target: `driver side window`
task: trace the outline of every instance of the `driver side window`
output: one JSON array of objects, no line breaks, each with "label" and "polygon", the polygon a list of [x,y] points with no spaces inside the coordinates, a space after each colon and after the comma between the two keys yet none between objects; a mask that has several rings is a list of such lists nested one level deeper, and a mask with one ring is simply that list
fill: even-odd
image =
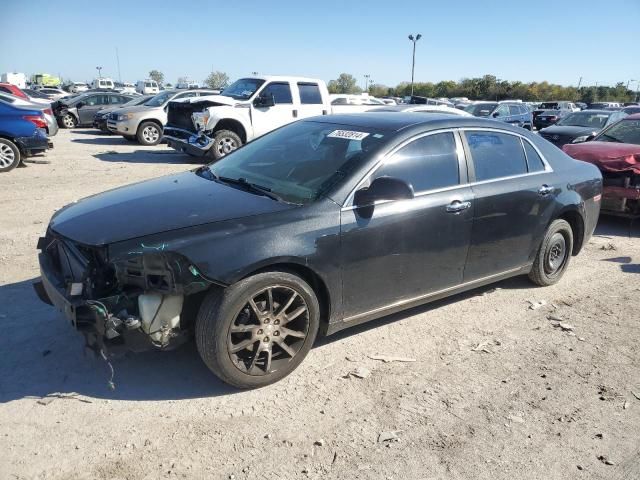
[{"label": "driver side window", "polygon": [[293,104],[291,91],[289,83],[285,82],[273,82],[266,86],[259,96],[267,97],[267,98],[273,95],[276,104]]},{"label": "driver side window", "polygon": [[496,116],[500,117],[509,116],[509,111],[508,106],[504,105],[501,105],[495,110],[494,115],[495,113],[499,114]]}]

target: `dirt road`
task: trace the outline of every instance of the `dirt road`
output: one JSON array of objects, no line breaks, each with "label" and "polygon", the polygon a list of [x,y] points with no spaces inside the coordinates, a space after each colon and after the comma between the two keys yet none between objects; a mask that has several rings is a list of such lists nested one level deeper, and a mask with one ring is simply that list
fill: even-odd
[{"label": "dirt road", "polygon": [[[128,355],[114,362],[116,390],[107,389],[108,371],[103,361],[83,353],[83,341],[52,308],[39,302],[30,285],[38,275],[35,245],[53,212],[71,201],[120,185],[190,168],[189,159],[162,146],[144,148],[118,137],[96,135],[92,130],[61,131],[49,156],[50,165],[28,165],[0,177],[0,479],[262,478],[267,479],[326,478],[355,479],[640,479],[640,225],[630,229],[628,222],[606,219],[559,284],[549,288],[535,288],[524,278],[517,278],[377,321],[319,341],[301,367],[284,381],[258,391],[237,392],[220,383],[202,364],[192,344],[173,352]],[[407,357],[415,362],[373,360],[378,355]],[[546,305],[532,310],[530,302],[544,301]],[[348,375],[358,367],[365,378]],[[562,319],[562,327],[547,317]]]}]

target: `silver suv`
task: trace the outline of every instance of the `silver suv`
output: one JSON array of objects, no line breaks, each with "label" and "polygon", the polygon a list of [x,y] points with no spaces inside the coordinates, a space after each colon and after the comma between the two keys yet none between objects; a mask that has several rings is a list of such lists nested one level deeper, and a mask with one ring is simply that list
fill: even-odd
[{"label": "silver suv", "polygon": [[203,89],[195,89],[193,90],[166,90],[156,95],[142,105],[123,108],[111,113],[107,121],[107,129],[113,133],[121,135],[127,140],[136,141],[143,145],[155,145],[159,143],[163,134],[163,129],[167,122],[167,115],[168,105],[170,101],[198,96],[213,95],[215,91]]}]

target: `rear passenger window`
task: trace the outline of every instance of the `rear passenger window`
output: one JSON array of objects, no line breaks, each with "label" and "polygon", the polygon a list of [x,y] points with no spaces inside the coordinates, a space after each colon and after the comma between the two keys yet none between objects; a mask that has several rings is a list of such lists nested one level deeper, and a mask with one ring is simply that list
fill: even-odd
[{"label": "rear passenger window", "polygon": [[467,131],[465,135],[470,149],[475,171],[476,182],[527,173],[527,166],[523,148],[519,136],[492,132],[479,132]]},{"label": "rear passenger window", "polygon": [[525,140],[523,140],[524,149],[526,154],[529,172],[536,172],[545,170],[545,166],[543,161],[537,152],[529,142]]},{"label": "rear passenger window", "polygon": [[410,143],[394,153],[376,173],[375,178],[389,176],[404,180],[411,185],[416,193],[457,185],[459,181],[458,160],[456,146],[453,133],[448,132],[425,136]]},{"label": "rear passenger window", "polygon": [[298,83],[300,98],[302,104],[323,104],[322,98],[318,84],[308,83]]},{"label": "rear passenger window", "polygon": [[509,107],[510,115],[520,115],[521,113],[518,106],[514,105],[510,105]]},{"label": "rear passenger window", "polygon": [[261,94],[265,96],[273,95],[275,100],[275,104],[289,104],[293,103],[292,100],[291,90],[289,84],[290,83],[271,83],[265,88]]}]

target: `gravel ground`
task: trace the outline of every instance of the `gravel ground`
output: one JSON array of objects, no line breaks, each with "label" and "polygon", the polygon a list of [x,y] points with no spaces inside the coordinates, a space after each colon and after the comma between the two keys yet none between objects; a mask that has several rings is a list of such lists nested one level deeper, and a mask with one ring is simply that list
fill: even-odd
[{"label": "gravel ground", "polygon": [[[562,282],[550,288],[535,288],[524,278],[516,278],[376,321],[319,341],[300,368],[284,381],[258,391],[236,392],[218,381],[203,365],[192,343],[174,352],[129,354],[114,363],[116,390],[109,390],[107,365],[83,351],[83,341],[52,308],[39,302],[30,285],[38,275],[35,244],[55,210],[72,201],[123,184],[191,168],[190,159],[163,146],[144,148],[118,137],[95,134],[92,130],[61,131],[46,158],[52,163],[27,166],[0,176],[0,434],[0,478],[32,479],[251,478],[430,479],[640,479],[640,311],[637,305],[640,289],[640,228],[621,220],[603,218],[593,239],[571,265]],[[374,360],[379,355],[407,357],[411,362]],[[532,310],[529,303],[545,300],[547,305]],[[547,317],[562,318],[564,329]],[[349,375],[358,368],[364,378]]]}]

